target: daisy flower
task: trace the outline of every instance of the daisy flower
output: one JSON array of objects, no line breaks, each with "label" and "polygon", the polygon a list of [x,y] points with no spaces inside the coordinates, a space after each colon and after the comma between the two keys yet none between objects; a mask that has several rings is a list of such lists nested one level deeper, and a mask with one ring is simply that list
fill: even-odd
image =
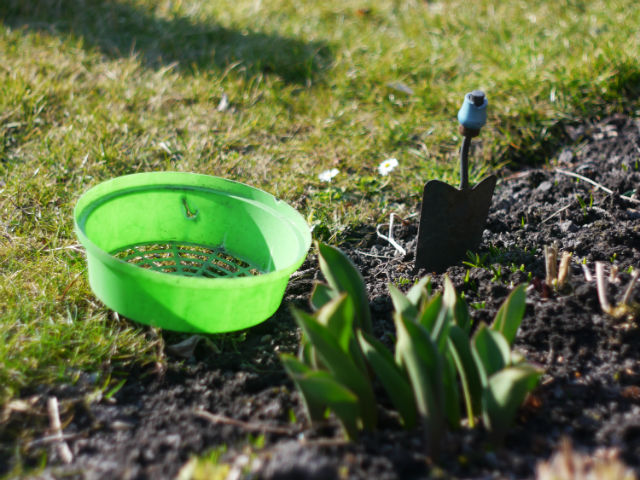
[{"label": "daisy flower", "polygon": [[388,158],[379,164],[378,169],[379,174],[383,176],[387,175],[399,165],[398,160],[395,158]]},{"label": "daisy flower", "polygon": [[331,182],[332,179],[337,175],[338,175],[339,171],[336,167],[332,169],[326,170],[320,173],[318,176],[319,180],[325,182]]}]

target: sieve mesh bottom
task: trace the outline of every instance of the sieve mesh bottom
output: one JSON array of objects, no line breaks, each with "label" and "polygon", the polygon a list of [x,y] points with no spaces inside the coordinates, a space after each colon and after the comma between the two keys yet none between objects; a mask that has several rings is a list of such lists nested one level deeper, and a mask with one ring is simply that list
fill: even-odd
[{"label": "sieve mesh bottom", "polygon": [[197,244],[182,242],[151,242],[124,247],[113,251],[112,255],[127,262],[143,268],[165,273],[193,277],[217,278],[226,277],[236,277],[255,276],[262,273],[254,266],[229,254],[221,247],[213,248]]}]

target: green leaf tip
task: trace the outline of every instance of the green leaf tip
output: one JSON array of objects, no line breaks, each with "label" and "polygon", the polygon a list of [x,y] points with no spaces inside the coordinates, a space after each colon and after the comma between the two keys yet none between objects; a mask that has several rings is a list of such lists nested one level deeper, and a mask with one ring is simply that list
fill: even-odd
[{"label": "green leaf tip", "polygon": [[510,346],[512,345],[523,318],[526,306],[526,292],[525,294],[526,285],[522,284],[515,288],[503,303],[496,315],[492,326],[492,330],[500,332],[507,341]]},{"label": "green leaf tip", "polygon": [[337,248],[317,241],[316,245],[319,253],[319,260],[320,268],[330,287],[338,292],[345,292],[351,296],[354,303],[356,313],[355,322],[356,327],[368,333],[372,333],[371,317],[366,289],[363,277],[346,254]]},{"label": "green leaf tip", "polygon": [[527,363],[503,369],[490,377],[488,383],[483,400],[485,424],[495,438],[499,440],[503,438],[509,428],[512,424],[518,410],[527,396],[536,386],[542,374],[540,370]]}]

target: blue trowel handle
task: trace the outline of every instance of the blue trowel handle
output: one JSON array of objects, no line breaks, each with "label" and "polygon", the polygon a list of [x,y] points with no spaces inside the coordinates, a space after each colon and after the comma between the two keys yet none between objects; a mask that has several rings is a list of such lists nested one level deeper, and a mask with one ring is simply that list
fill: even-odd
[{"label": "blue trowel handle", "polygon": [[467,94],[466,94],[461,107],[458,113],[458,120],[462,127],[471,130],[478,130],[486,124],[488,101],[484,93],[479,90],[475,90]]},{"label": "blue trowel handle", "polygon": [[481,127],[486,123],[488,101],[483,91],[475,90],[465,95],[464,102],[458,113],[458,118],[460,125],[460,131],[463,136],[463,143],[460,152],[460,189],[464,190],[469,187],[468,178],[468,156],[471,138],[479,135]]}]

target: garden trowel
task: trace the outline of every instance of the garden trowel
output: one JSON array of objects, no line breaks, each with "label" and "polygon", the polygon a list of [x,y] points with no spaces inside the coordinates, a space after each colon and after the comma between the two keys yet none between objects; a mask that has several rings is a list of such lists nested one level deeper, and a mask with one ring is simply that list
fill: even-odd
[{"label": "garden trowel", "polygon": [[476,90],[466,95],[458,115],[463,142],[460,152],[460,185],[459,189],[441,181],[435,180],[428,181],[424,187],[415,260],[416,269],[424,268],[430,271],[441,272],[465,257],[467,251],[474,251],[479,245],[491,202],[497,179],[495,175],[489,176],[473,187],[468,186],[468,156],[471,139],[480,134],[480,129],[486,122],[487,98],[482,91]]}]

